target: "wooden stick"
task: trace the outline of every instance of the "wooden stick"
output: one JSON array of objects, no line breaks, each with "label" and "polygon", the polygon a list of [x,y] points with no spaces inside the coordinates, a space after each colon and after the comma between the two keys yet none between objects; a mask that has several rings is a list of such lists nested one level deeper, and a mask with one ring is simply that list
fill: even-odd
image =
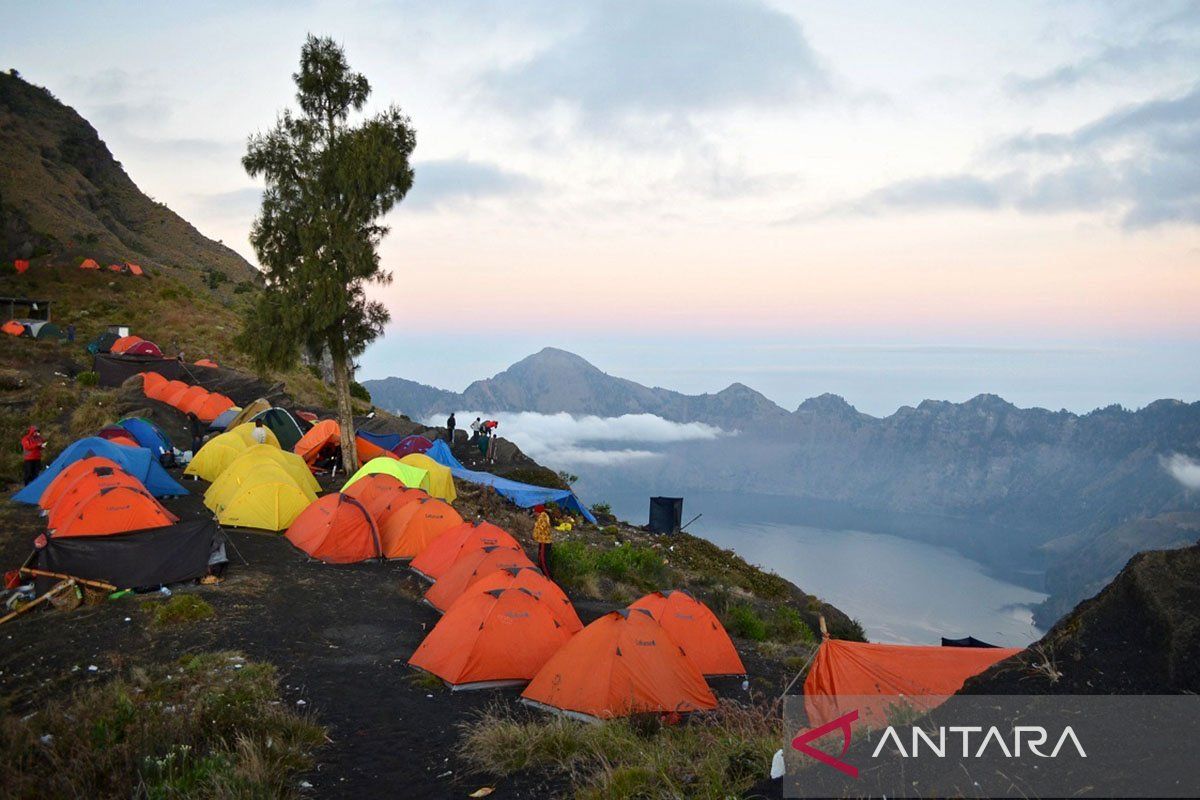
[{"label": "wooden stick", "polygon": [[58,584],[47,592],[41,596],[17,610],[6,615],[0,619],[0,625],[25,613],[34,607],[69,588],[74,588],[76,584],[73,578]]},{"label": "wooden stick", "polygon": [[39,577],[57,578],[61,580],[73,580],[79,584],[108,592],[113,592],[117,590],[116,586],[105,582],[80,578],[72,575],[42,570],[34,568],[23,567],[18,571],[24,575],[28,575]]}]

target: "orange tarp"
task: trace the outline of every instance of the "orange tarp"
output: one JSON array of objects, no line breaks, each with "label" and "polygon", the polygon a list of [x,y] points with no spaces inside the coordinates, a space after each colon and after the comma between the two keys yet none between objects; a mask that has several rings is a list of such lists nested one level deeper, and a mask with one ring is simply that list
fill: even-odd
[{"label": "orange tarp", "polygon": [[101,490],[75,504],[67,518],[56,528],[52,530],[52,535],[60,537],[98,535],[105,535],[172,525],[178,519],[145,491],[123,486],[116,486]]},{"label": "orange tarp", "polygon": [[80,265],[80,269],[91,270],[98,270],[101,268],[98,262],[91,258],[87,258],[82,261]]},{"label": "orange tarp", "polygon": [[406,505],[429,497],[423,490],[407,488],[391,474],[374,473],[361,478],[343,489],[343,493],[360,501],[379,525],[383,524],[391,514]]},{"label": "orange tarp", "polygon": [[292,544],[312,557],[330,563],[353,563],[381,557],[379,538],[375,523],[365,507],[355,498],[339,493],[333,493],[323,497],[308,506],[292,523],[285,535]]},{"label": "orange tarp", "polygon": [[545,665],[522,694],[523,700],[541,707],[591,719],[606,719],[641,712],[688,712],[715,708],[717,703],[699,670],[648,612],[640,609],[623,609],[601,617],[573,636]]},{"label": "orange tarp", "polygon": [[805,706],[810,726],[817,727],[835,719],[853,708],[858,710],[860,722],[885,724],[889,706],[906,705],[922,712],[935,708],[960,689],[967,679],[982,672],[992,665],[1021,651],[1017,648],[960,648],[866,643],[827,639],[821,645],[804,684]]},{"label": "orange tarp", "polygon": [[62,496],[71,488],[74,483],[98,468],[122,469],[116,462],[105,457],[97,456],[90,456],[74,462],[65,467],[48,485],[39,500],[39,506],[44,510],[53,507]]},{"label": "orange tarp", "polygon": [[15,336],[20,336],[25,335],[26,330],[24,325],[14,320],[9,320],[3,324],[0,328],[4,333]]},{"label": "orange tarp", "polygon": [[425,594],[424,599],[437,610],[444,611],[477,581],[497,570],[524,567],[533,567],[532,563],[522,550],[502,547],[491,547],[463,554]]},{"label": "orange tarp", "polygon": [[128,348],[140,342],[144,341],[141,337],[134,335],[129,335],[118,339],[113,343],[110,349],[110,353],[119,354],[124,353]]},{"label": "orange tarp", "polygon": [[121,486],[144,492],[145,488],[140,481],[122,470],[101,467],[94,469],[78,478],[48,509],[47,527],[52,530],[59,528],[70,518],[75,507],[83,501],[91,498],[104,489]]},{"label": "orange tarp", "polygon": [[458,600],[425,638],[408,663],[435,675],[457,689],[490,687],[528,682],[571,637],[541,600],[525,589],[498,589],[485,592],[471,592]]},{"label": "orange tarp", "polygon": [[[327,446],[340,446],[340,426],[336,420],[326,419],[318,422],[301,438],[294,448],[295,452],[311,465],[315,462],[323,449]],[[398,458],[394,454],[356,435],[356,446],[359,464],[347,469],[352,471],[371,459],[379,456]]]},{"label": "orange tarp", "polygon": [[212,422],[222,413],[235,405],[234,401],[228,397],[218,393],[209,393],[202,401],[194,405],[194,412],[199,419],[205,422]]},{"label": "orange tarp", "polygon": [[410,567],[420,575],[431,581],[437,581],[462,553],[485,548],[498,546],[520,549],[519,543],[509,534],[499,527],[483,521],[476,521],[471,523],[466,523],[446,531],[414,558]]},{"label": "orange tarp", "polygon": [[746,670],[726,630],[707,606],[686,592],[676,590],[648,594],[628,607],[646,609],[685,651],[704,676],[743,675]]},{"label": "orange tarp", "polygon": [[385,558],[394,559],[411,559],[419,554],[442,533],[461,524],[463,519],[450,505],[439,500],[430,498],[408,503],[387,515],[379,530]]},{"label": "orange tarp", "polygon": [[468,593],[501,589],[525,589],[544,602],[561,625],[570,633],[578,632],[583,626],[571,602],[556,583],[546,577],[535,567],[511,567],[493,571],[476,581],[469,589]]}]

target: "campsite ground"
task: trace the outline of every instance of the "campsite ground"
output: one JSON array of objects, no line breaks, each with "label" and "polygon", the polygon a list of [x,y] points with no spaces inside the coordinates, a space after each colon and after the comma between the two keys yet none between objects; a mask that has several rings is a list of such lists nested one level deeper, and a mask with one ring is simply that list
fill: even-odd
[{"label": "campsite ground", "polygon": [[[482,786],[495,787],[494,798],[555,797],[567,791],[561,780],[525,774],[497,780],[488,775],[468,774],[455,750],[461,727],[494,702],[515,703],[516,691],[452,693],[419,678],[405,663],[438,615],[418,600],[423,584],[398,563],[333,566],[311,561],[279,535],[229,530],[231,562],[226,582],[216,586],[181,586],[174,590],[202,596],[217,612],[211,617],[168,627],[154,625],[142,602],[164,602],[158,595],[126,598],[69,612],[46,611],[29,614],[0,628],[0,693],[7,705],[6,713],[22,714],[53,697],[89,683],[104,682],[139,665],[175,663],[181,656],[231,649],[278,667],[284,701],[310,712],[328,731],[330,741],[316,753],[318,768],[296,780],[312,783],[312,796],[462,797]],[[22,563],[43,523],[35,508],[4,504],[0,564]],[[778,686],[787,672],[780,661],[764,660],[744,641],[740,647],[759,686]],[[183,519],[208,513],[199,499],[204,482],[184,482],[194,494],[165,501]],[[497,500],[471,488],[457,505],[465,517],[493,505]],[[576,604],[585,623],[613,606],[583,599]],[[736,681],[716,686],[720,694],[737,696],[742,692]],[[502,523],[514,527],[516,512]]]}]

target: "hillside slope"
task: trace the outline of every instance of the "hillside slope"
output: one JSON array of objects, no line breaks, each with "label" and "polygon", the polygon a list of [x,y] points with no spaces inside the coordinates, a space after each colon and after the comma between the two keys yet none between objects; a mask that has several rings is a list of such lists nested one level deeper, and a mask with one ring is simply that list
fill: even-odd
[{"label": "hillside slope", "polygon": [[0,259],[44,257],[45,262],[77,264],[81,257],[93,257],[103,264],[130,261],[198,288],[203,281],[227,285],[221,293],[227,295],[233,285],[258,281],[258,272],[233,250],[207,238],[174,212],[142,193],[117,162],[94,128],[76,112],[60,102],[46,89],[32,85],[13,74],[0,73]]}]

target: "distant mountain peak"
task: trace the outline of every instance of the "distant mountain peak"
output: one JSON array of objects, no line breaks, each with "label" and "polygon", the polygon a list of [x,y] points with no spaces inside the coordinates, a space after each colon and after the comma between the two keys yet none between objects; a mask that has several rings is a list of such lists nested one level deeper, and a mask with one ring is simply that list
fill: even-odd
[{"label": "distant mountain peak", "polygon": [[841,396],[833,393],[824,393],[818,396],[803,401],[797,409],[797,413],[803,412],[810,413],[834,413],[843,414],[848,412],[856,414],[859,412]]}]

